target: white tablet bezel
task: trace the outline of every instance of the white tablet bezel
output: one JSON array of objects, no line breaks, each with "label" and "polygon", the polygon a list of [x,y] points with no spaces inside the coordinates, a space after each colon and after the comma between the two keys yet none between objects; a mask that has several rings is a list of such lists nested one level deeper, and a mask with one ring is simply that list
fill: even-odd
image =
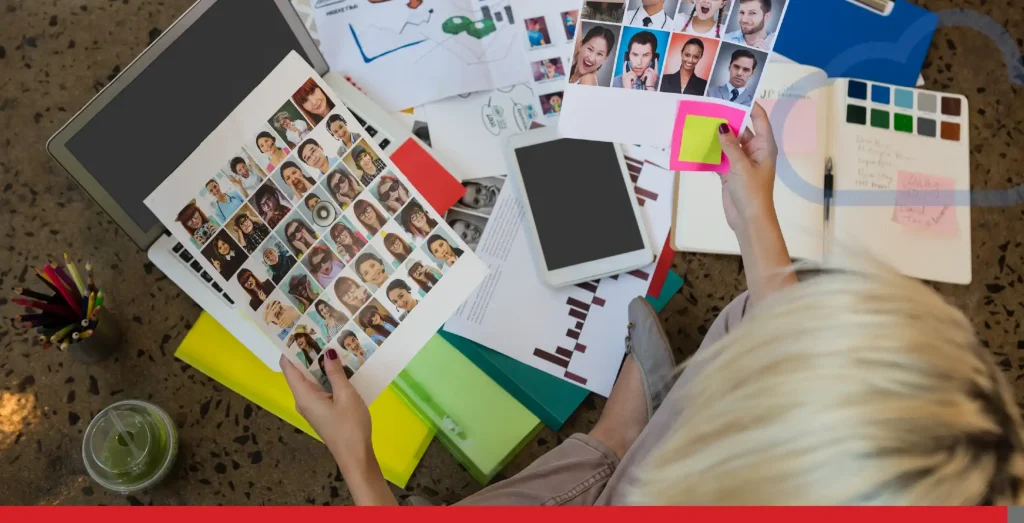
[{"label": "white tablet bezel", "polygon": [[647,231],[621,149],[618,144],[606,144],[614,150],[632,208],[636,226],[643,240],[643,248],[638,250],[559,269],[549,270],[540,241],[527,190],[523,181],[515,153],[516,149],[565,138],[558,134],[556,127],[546,127],[511,136],[506,145],[505,156],[509,175],[515,178],[524,208],[526,221],[530,229],[530,242],[536,264],[546,284],[553,287],[565,286],[626,272],[648,265],[654,261],[655,256],[648,237]]}]

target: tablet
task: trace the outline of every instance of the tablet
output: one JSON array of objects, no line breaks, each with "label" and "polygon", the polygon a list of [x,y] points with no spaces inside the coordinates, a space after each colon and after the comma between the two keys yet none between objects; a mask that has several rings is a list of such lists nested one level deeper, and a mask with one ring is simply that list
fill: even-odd
[{"label": "tablet", "polygon": [[654,258],[636,196],[619,146],[615,144],[558,137],[555,127],[546,127],[510,137],[505,154],[509,171],[519,189],[531,232],[534,257],[546,283],[551,286],[563,286],[630,271],[650,264]]}]

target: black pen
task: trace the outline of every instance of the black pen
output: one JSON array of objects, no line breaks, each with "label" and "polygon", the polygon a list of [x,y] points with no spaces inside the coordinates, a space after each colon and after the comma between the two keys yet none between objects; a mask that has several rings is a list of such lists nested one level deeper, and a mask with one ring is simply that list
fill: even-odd
[{"label": "black pen", "polygon": [[826,161],[824,180],[824,220],[827,225],[830,219],[830,210],[832,202],[834,189],[833,162],[832,158],[830,157]]}]

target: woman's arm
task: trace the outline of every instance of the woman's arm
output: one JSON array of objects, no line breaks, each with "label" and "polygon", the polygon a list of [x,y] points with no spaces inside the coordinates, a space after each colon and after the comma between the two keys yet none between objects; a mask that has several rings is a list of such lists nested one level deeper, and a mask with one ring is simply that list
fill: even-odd
[{"label": "woman's arm", "polygon": [[792,262],[782,234],[774,203],[775,168],[778,152],[768,115],[758,103],[751,114],[753,132],[746,130],[742,139],[738,139],[725,123],[721,126],[719,138],[731,164],[730,172],[722,176],[723,190],[723,202],[728,223],[737,235],[752,304],[757,304],[775,292],[795,283],[797,277],[788,269]]},{"label": "woman's arm", "polygon": [[281,357],[280,364],[295,398],[297,410],[310,424],[326,445],[337,463],[354,500],[357,505],[398,505],[396,500],[383,476],[372,449],[371,438],[371,422],[369,412],[362,398],[345,376],[342,364],[335,349],[328,349],[324,364],[324,369],[331,384],[333,393],[328,393],[305,378],[285,356]]}]

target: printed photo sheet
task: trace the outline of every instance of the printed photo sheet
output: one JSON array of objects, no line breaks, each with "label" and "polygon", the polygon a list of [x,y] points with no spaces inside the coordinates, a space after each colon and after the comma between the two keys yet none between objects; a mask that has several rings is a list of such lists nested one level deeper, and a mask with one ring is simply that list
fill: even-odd
[{"label": "printed photo sheet", "polygon": [[[523,206],[513,178],[507,178],[488,217],[484,222],[473,222],[466,212],[453,208],[448,214],[449,221],[463,236],[477,243],[476,253],[489,265],[491,272],[477,290],[445,325],[446,330],[491,348],[533,367],[607,397],[610,393],[624,356],[628,305],[633,298],[646,295],[656,264],[627,273],[555,290],[544,283],[531,256]],[[664,245],[671,226],[674,173],[648,163],[642,164],[626,160],[652,245]]]},{"label": "printed photo sheet", "polygon": [[602,141],[669,147],[672,140],[678,104],[681,100],[703,101],[740,109],[748,114],[759,94],[759,86],[781,28],[788,0],[625,0],[606,2],[586,0],[581,3],[574,47],[567,69],[568,80],[559,125],[560,133],[569,137]]},{"label": "printed photo sheet", "polygon": [[180,167],[144,201],[235,301],[236,307],[313,381],[328,386],[323,367],[327,348],[336,349],[352,382],[369,405],[485,277],[487,269],[366,134],[355,117],[297,53],[292,53],[236,108]]}]

